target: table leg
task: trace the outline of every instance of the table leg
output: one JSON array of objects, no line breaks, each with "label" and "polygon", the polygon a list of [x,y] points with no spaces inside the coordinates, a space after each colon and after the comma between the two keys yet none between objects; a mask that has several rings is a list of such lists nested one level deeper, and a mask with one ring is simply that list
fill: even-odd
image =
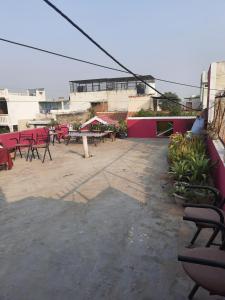
[{"label": "table leg", "polygon": [[88,148],[87,136],[83,136],[82,139],[83,143],[84,155],[85,158],[89,158],[90,157],[89,153]]}]

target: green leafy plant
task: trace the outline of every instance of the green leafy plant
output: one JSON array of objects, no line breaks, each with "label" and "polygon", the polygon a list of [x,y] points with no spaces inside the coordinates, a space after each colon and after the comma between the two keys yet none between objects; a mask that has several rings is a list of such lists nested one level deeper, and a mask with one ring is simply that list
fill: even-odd
[{"label": "green leafy plant", "polygon": [[60,122],[55,121],[57,120],[52,119],[51,120],[48,126],[50,127],[54,127],[60,124],[58,123]]},{"label": "green leafy plant", "polygon": [[10,131],[8,127],[7,127],[0,127],[0,134],[5,133],[11,132]]},{"label": "green leafy plant", "polygon": [[207,156],[204,142],[202,138],[198,137],[191,137],[191,138],[186,135],[178,134],[173,134],[170,138],[168,149],[168,160],[170,164],[169,170],[175,180],[180,181],[184,181],[197,184],[205,184],[208,180],[211,167],[210,161]]},{"label": "green leafy plant", "polygon": [[189,157],[190,168],[191,172],[190,176],[188,176],[188,181],[191,183],[197,183],[202,184],[206,183],[209,175],[210,167],[210,161],[205,155],[201,155],[197,154],[195,156]]},{"label": "green leafy plant", "polygon": [[181,161],[177,161],[172,165],[169,173],[173,175],[174,180],[181,181],[187,181],[190,175],[191,170],[190,169],[190,165],[189,161],[185,160],[179,160]]},{"label": "green leafy plant", "polygon": [[75,130],[79,131],[81,126],[81,124],[76,122],[72,124],[73,130]]}]

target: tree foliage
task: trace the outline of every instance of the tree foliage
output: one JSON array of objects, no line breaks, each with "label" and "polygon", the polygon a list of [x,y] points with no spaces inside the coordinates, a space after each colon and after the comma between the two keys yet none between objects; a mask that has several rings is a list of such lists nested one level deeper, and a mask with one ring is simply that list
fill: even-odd
[{"label": "tree foliage", "polygon": [[[160,108],[164,111],[169,111],[170,113],[171,114],[176,115],[180,114],[181,110],[181,106],[179,104],[181,100],[176,93],[169,92],[165,92],[163,95],[168,99],[161,99],[159,100],[159,104]],[[172,101],[168,100],[169,99],[173,100]]]}]

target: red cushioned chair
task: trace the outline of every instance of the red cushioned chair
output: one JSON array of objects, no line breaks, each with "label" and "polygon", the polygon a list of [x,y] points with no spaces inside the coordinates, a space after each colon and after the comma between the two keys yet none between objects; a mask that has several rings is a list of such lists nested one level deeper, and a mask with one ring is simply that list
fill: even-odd
[{"label": "red cushioned chair", "polygon": [[222,245],[218,248],[213,247],[209,248],[205,247],[205,248],[186,249],[182,254],[178,256],[178,260],[182,262],[183,269],[186,273],[195,283],[193,288],[188,297],[188,299],[192,299],[200,286],[205,289],[212,295],[216,295],[225,297],[225,238],[224,240],[225,232],[225,226],[218,222],[214,221],[210,221],[206,219],[197,219],[193,218],[192,222],[199,222],[205,224],[210,224],[219,231],[221,232],[222,237]]}]

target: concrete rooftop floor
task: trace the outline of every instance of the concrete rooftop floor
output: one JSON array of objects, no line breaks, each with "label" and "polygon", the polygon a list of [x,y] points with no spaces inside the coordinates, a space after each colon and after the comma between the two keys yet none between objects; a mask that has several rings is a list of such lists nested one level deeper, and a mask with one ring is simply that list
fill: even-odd
[{"label": "concrete rooftop floor", "polygon": [[[182,221],[182,208],[178,207],[167,194],[167,139],[148,140],[140,139],[127,139],[103,143],[97,147],[89,146],[93,157],[88,159],[82,159],[82,145],[76,144],[51,146],[53,161],[46,160],[44,164],[37,160],[29,162],[17,157],[12,171],[0,171],[0,300],[75,300],[102,299],[123,300],[186,299],[192,284],[177,261],[177,254],[188,242],[193,231],[191,227]],[[207,293],[200,290],[194,299],[220,299],[215,297],[209,297]]]}]

